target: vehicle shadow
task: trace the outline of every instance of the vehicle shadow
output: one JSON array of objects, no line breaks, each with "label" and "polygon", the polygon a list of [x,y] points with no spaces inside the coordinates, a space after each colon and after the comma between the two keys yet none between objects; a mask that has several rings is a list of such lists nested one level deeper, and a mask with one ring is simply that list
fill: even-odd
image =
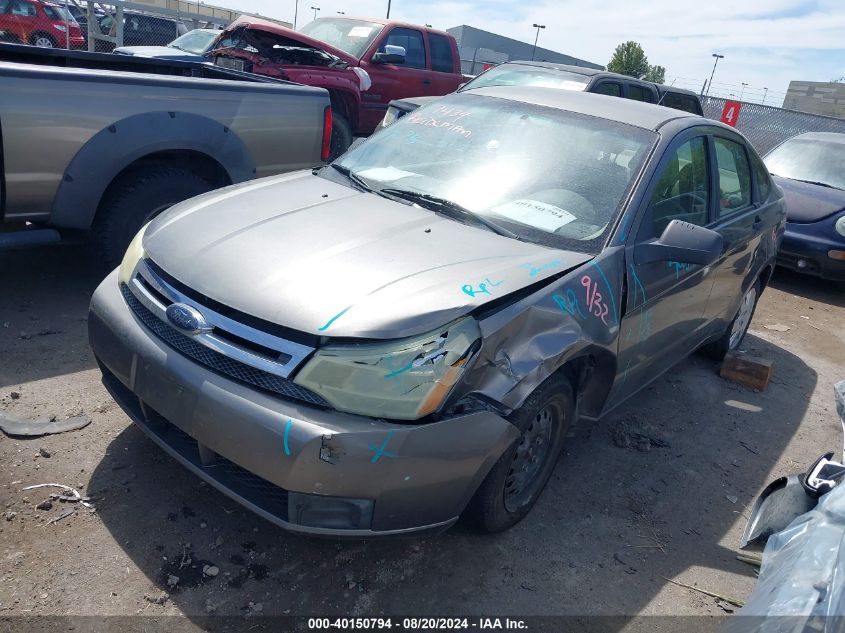
[{"label": "vehicle shadow", "polygon": [[808,299],[839,307],[845,307],[845,284],[822,279],[783,268],[777,267],[769,285],[782,291]]},{"label": "vehicle shadow", "polygon": [[0,252],[0,356],[5,360],[0,365],[0,388],[95,368],[96,364],[87,346],[87,307],[94,290],[104,275],[83,244],[68,243],[16,251]]},{"label": "vehicle shadow", "polygon": [[[818,377],[800,358],[761,339],[749,335],[747,350],[773,360],[777,382],[760,394],[718,378],[716,364],[697,356],[684,361],[597,424],[582,422],[573,429],[551,482],[531,514],[513,529],[498,535],[483,535],[462,524],[440,535],[401,539],[339,542],[291,535],[244,510],[171,460],[132,425],[114,439],[92,476],[88,492],[96,500],[99,518],[143,573],[186,615],[200,623],[210,611],[218,615],[273,614],[358,616],[393,615],[630,615],[640,613],[667,585],[666,580],[696,567],[754,583],[751,568],[735,560],[736,546],[748,509],[763,486],[775,475],[776,464],[803,420]],[[217,576],[203,577],[205,564],[219,567]]]}]

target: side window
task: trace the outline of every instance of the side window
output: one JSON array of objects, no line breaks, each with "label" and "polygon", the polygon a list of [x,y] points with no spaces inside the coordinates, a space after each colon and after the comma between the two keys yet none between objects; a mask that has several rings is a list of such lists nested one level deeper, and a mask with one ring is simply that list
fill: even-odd
[{"label": "side window", "polygon": [[404,66],[408,67],[425,69],[426,65],[425,52],[422,32],[413,29],[403,28],[394,28],[389,34],[384,45],[394,45],[403,47],[406,52],[406,57]]},{"label": "side window", "polygon": [[10,7],[9,5],[9,1],[7,0],[0,0],[0,14],[6,13],[9,12]]},{"label": "side window", "polygon": [[741,144],[719,137],[714,137],[715,149],[719,178],[720,201],[719,208],[719,217],[726,216],[751,204],[751,181],[750,168],[745,150]]},{"label": "side window", "polygon": [[433,71],[449,73],[453,73],[454,69],[453,53],[450,40],[445,36],[433,33],[428,33],[431,56],[431,66]]},{"label": "side window", "polygon": [[628,84],[628,99],[650,103],[654,103],[655,101],[653,93],[645,87],[632,84]]},{"label": "side window", "polygon": [[596,94],[602,94],[610,96],[621,97],[621,85],[614,82],[602,82],[589,91]]},{"label": "side window", "polygon": [[691,96],[671,92],[667,92],[662,96],[661,104],[667,107],[695,114],[700,114],[695,98]]},{"label": "side window", "polygon": [[706,137],[696,137],[687,141],[673,152],[660,177],[650,202],[644,225],[640,230],[639,239],[644,240],[660,236],[671,220],[677,219],[703,226],[709,224],[709,173],[707,159],[707,146]]},{"label": "side window", "polygon": [[755,159],[754,163],[755,174],[756,178],[760,202],[767,200],[771,191],[771,179],[768,170],[763,162],[759,159]]}]

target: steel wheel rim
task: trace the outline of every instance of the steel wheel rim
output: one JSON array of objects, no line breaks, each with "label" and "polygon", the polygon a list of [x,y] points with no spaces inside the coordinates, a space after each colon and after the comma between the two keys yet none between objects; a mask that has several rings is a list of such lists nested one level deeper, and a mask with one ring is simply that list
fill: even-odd
[{"label": "steel wheel rim", "polygon": [[529,503],[537,492],[542,482],[540,476],[549,458],[554,434],[556,418],[560,417],[558,407],[548,403],[534,418],[522,434],[513,457],[505,482],[504,491],[504,504],[507,511],[515,512]]},{"label": "steel wheel rim", "polygon": [[49,48],[53,48],[53,44],[51,40],[44,36],[35,38],[35,45],[39,47]]},{"label": "steel wheel rim", "polygon": [[738,346],[750,324],[751,318],[756,300],[756,287],[752,286],[744,296],[738,313],[734,321],[729,341],[729,348],[733,350]]}]

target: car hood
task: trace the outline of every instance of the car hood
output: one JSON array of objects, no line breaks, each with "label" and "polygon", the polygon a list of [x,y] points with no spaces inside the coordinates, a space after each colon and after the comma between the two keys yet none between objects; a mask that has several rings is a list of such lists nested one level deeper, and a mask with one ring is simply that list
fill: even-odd
[{"label": "car hood", "polygon": [[195,60],[202,56],[173,47],[165,46],[126,46],[114,49],[113,53],[127,55],[153,58],[186,59]]},{"label": "car hood", "polygon": [[310,334],[338,337],[397,338],[427,332],[466,314],[476,308],[590,260],[592,255],[552,249],[503,237],[488,231],[444,218],[430,211],[359,191],[305,172],[259,180],[212,192],[177,205],[151,223],[142,243],[147,256],[166,272],[194,290],[238,311]]},{"label": "car hood", "polygon": [[787,208],[787,221],[795,223],[813,223],[828,217],[841,210],[845,209],[845,191],[798,181],[778,176],[773,176],[774,181],[782,188]]}]

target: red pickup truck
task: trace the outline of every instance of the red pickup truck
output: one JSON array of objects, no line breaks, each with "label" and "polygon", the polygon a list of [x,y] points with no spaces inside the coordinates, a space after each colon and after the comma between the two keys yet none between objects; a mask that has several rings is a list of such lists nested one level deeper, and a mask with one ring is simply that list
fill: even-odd
[{"label": "red pickup truck", "polygon": [[369,135],[378,126],[392,100],[406,97],[447,95],[468,79],[462,75],[456,40],[448,33],[416,25],[387,20],[339,17],[317,19],[296,31],[252,17],[242,16],[219,35],[209,54],[216,65],[324,88],[329,90],[333,112],[332,156],[338,155],[347,149],[355,135]]}]

